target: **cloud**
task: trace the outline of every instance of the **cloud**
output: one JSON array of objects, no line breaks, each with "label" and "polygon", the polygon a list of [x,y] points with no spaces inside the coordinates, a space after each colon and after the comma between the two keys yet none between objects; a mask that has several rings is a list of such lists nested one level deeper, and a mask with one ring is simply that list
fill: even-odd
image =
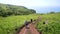
[{"label": "cloud", "polygon": [[42,7],[53,6],[60,6],[60,1],[59,3],[60,0],[0,0],[0,3],[11,4],[15,5],[19,5],[29,7],[33,7],[36,6],[34,7],[38,6]]}]

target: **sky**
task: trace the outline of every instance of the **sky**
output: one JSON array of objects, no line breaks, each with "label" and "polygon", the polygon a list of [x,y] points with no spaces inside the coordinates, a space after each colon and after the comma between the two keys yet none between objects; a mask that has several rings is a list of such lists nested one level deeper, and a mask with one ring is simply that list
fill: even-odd
[{"label": "sky", "polygon": [[56,12],[60,11],[60,0],[0,0],[0,3],[9,4],[13,5],[24,6],[30,9],[32,9],[36,10],[37,13],[46,13],[51,11],[55,11]]}]

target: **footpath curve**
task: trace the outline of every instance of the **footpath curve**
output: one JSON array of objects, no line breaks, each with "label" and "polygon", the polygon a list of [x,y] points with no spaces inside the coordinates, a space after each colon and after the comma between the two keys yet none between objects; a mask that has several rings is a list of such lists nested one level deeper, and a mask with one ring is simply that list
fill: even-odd
[{"label": "footpath curve", "polygon": [[28,29],[24,26],[17,34],[42,34],[40,33],[39,33],[35,27],[36,23],[41,20],[40,19],[39,17],[37,20],[36,18],[36,20],[32,22],[27,25]]}]

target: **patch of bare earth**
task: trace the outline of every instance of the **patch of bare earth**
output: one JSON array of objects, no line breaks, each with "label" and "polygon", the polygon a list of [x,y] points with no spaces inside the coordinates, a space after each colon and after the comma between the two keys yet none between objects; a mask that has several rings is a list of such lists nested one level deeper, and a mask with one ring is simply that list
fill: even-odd
[{"label": "patch of bare earth", "polygon": [[40,34],[37,30],[36,28],[35,30],[35,24],[30,23],[27,27],[29,27],[29,29],[28,29],[25,27],[23,27],[19,33],[20,34]]}]

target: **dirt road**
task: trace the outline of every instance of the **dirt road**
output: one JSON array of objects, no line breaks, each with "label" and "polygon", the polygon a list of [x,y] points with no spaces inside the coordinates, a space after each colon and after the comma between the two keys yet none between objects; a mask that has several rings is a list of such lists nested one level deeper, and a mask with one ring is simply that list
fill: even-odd
[{"label": "dirt road", "polygon": [[36,28],[35,30],[35,24],[31,23],[26,27],[29,27],[29,29],[28,29],[25,27],[24,26],[18,34],[40,34],[37,30]]},{"label": "dirt road", "polygon": [[19,32],[18,34],[43,34],[41,32],[39,33],[35,27],[36,23],[40,21],[41,19],[39,16],[38,19],[35,20],[27,25],[28,29],[24,26]]}]

